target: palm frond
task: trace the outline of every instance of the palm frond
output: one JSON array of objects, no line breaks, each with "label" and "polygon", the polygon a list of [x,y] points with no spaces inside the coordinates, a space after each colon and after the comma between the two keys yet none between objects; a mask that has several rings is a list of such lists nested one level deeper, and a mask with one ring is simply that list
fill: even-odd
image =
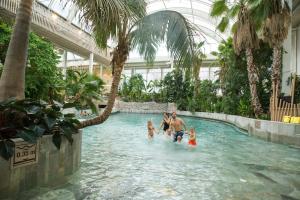
[{"label": "palm frond", "polygon": [[129,9],[131,13],[131,15],[129,17],[130,20],[134,22],[142,18],[146,15],[146,8],[147,4],[146,4],[145,0],[124,0],[124,2]]},{"label": "palm frond", "polygon": [[132,16],[132,13],[129,8],[123,0],[72,0],[78,7],[82,13],[82,19],[86,20],[87,23],[92,23],[92,29],[95,34],[97,43],[101,47],[105,48],[107,45],[107,41],[110,36],[116,36],[117,30],[118,25],[123,18],[126,17]]},{"label": "palm frond", "polygon": [[210,14],[210,16],[214,17],[218,17],[225,13],[228,9],[228,7],[226,3],[226,0],[217,0],[213,2],[212,7]]},{"label": "palm frond", "polygon": [[227,29],[229,22],[229,18],[226,16],[222,17],[222,18],[220,22],[217,26],[217,29],[221,31],[222,32],[223,32]]},{"label": "palm frond", "polygon": [[178,64],[187,66],[191,61],[192,56],[194,53],[193,45],[194,41],[193,37],[195,29],[191,23],[181,14],[175,11],[164,10],[146,16],[141,20],[134,26],[134,31],[131,32],[130,36],[131,44],[131,48],[137,48],[140,54],[144,56],[145,60],[149,63],[153,62],[155,58],[158,47],[162,42],[165,42],[167,48],[172,56]]},{"label": "palm frond", "polygon": [[232,18],[236,17],[241,7],[241,4],[238,3],[238,4],[233,5],[228,12],[229,16]]},{"label": "palm frond", "polygon": [[273,47],[276,46],[280,47],[284,41],[287,37],[289,31],[289,27],[291,22],[291,11],[289,6],[286,1],[276,0],[275,0],[269,5],[269,11],[268,16],[263,24],[263,32],[264,40],[269,43],[269,45]]},{"label": "palm frond", "polygon": [[238,55],[242,50],[244,50],[248,48],[253,49],[258,47],[259,43],[258,37],[256,32],[255,25],[252,19],[251,18],[249,11],[245,5],[242,5],[240,10],[239,12],[238,19],[236,23],[236,30],[234,33],[234,37],[233,42],[235,51]]}]

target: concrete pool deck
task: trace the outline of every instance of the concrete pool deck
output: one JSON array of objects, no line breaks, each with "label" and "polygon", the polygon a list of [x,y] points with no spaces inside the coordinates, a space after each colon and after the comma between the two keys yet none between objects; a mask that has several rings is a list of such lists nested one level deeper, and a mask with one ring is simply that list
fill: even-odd
[{"label": "concrete pool deck", "polygon": [[234,115],[230,115],[219,113],[196,112],[182,111],[177,110],[176,105],[172,103],[166,103],[144,102],[145,103],[137,102],[128,102],[116,101],[114,111],[117,112],[146,113],[154,113],[171,112],[176,111],[178,115],[196,117],[208,119],[216,120],[232,124],[241,129],[247,131],[248,135],[257,137],[271,142],[289,145],[294,146],[300,149],[300,124],[291,124],[287,123],[256,119],[243,117]]}]

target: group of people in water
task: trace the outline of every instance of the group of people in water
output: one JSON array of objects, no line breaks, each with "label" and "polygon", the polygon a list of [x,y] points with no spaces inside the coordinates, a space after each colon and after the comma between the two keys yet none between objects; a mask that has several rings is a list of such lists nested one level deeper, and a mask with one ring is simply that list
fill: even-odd
[{"label": "group of people in water", "polygon": [[147,123],[148,133],[148,138],[151,139],[155,136],[154,135],[155,131],[158,135],[160,131],[163,126],[163,133],[170,137],[174,136],[173,137],[173,142],[177,142],[179,143],[181,142],[184,135],[184,134],[188,134],[189,136],[189,140],[188,144],[192,146],[197,146],[195,129],[193,128],[192,127],[188,133],[187,128],[183,120],[177,117],[176,112],[172,112],[171,118],[167,112],[163,113],[163,119],[161,123],[160,127],[158,131],[154,128],[152,121],[150,119]]}]

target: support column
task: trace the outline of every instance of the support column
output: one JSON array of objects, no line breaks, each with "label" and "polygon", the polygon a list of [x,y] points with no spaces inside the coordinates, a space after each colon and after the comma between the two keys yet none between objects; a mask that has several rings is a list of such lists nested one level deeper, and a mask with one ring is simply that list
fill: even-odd
[{"label": "support column", "polygon": [[62,68],[63,79],[67,78],[66,77],[67,65],[67,52],[68,51],[64,50],[63,55],[63,70]]},{"label": "support column", "polygon": [[161,79],[159,80],[163,80],[163,72],[164,74],[163,69],[161,66],[160,70],[161,68]]},{"label": "support column", "polygon": [[100,65],[100,77],[103,78],[103,67],[104,66]]},{"label": "support column", "polygon": [[[282,54],[282,65],[281,84],[281,93],[284,93],[284,95],[290,95],[291,91],[291,84],[287,84],[288,80],[293,72],[295,72],[295,66],[292,66],[292,23],[289,28],[288,35],[286,39],[283,44],[283,49],[287,52]],[[287,1],[291,9],[292,7],[292,0],[289,0]]]},{"label": "support column", "polygon": [[94,55],[93,53],[90,53],[89,60],[89,74],[93,74],[93,69]]}]

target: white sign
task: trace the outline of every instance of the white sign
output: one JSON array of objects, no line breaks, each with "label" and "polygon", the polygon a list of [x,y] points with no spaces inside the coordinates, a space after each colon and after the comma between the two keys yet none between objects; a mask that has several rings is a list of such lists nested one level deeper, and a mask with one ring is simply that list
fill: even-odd
[{"label": "white sign", "polygon": [[14,154],[12,158],[11,159],[11,168],[15,168],[28,165],[35,164],[38,162],[38,144],[32,144],[25,141],[21,139],[13,139],[12,141],[14,142],[15,146]]}]

